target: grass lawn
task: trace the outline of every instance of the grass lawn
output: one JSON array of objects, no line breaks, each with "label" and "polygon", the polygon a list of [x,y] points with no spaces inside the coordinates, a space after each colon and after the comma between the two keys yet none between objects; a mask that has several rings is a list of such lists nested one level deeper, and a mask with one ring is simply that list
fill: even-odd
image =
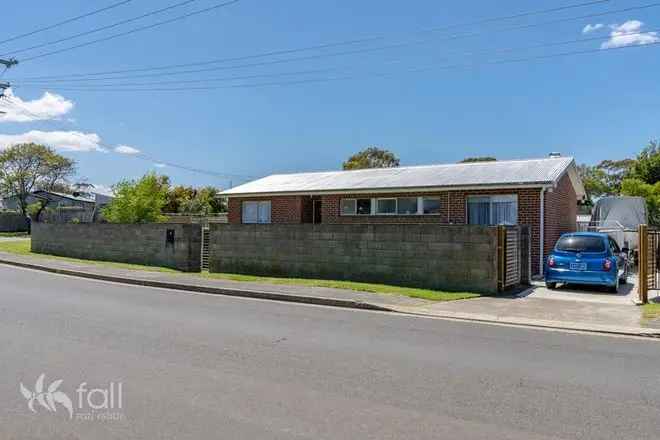
[{"label": "grass lawn", "polygon": [[90,260],[72,258],[33,253],[30,251],[30,240],[22,240],[18,241],[14,241],[0,242],[0,252],[5,252],[17,255],[28,256],[78,263],[82,263],[124,269],[143,271],[161,272],[168,273],[182,273],[176,270],[167,268],[133,264]]},{"label": "grass lawn", "polygon": [[660,318],[660,303],[649,303],[642,306],[643,317],[646,319],[653,319]]},{"label": "grass lawn", "polygon": [[0,232],[0,238],[4,237],[6,238],[21,237],[25,237],[27,236],[27,232]]},{"label": "grass lawn", "polygon": [[479,294],[468,292],[451,292],[377,284],[346,281],[339,281],[315,279],[289,278],[265,277],[259,276],[219,273],[202,273],[201,276],[206,278],[248,282],[256,282],[272,284],[305,286],[312,287],[320,287],[355,290],[355,291],[394,295],[400,295],[434,301],[447,301],[474,298],[479,297]]},{"label": "grass lawn", "polygon": [[[265,283],[271,284],[334,288],[381,294],[399,295],[435,301],[446,301],[466,299],[479,297],[479,294],[468,292],[451,292],[395,286],[347,281],[340,281],[313,279],[265,277],[259,276],[204,272],[200,274],[185,274],[189,276],[197,276],[209,279]],[[32,253],[30,249],[30,240],[0,242],[0,251],[23,256],[30,256],[79,263],[83,263],[130,270],[160,272],[184,275],[184,273],[173,269],[158,267],[121,263],[79,259]]]}]

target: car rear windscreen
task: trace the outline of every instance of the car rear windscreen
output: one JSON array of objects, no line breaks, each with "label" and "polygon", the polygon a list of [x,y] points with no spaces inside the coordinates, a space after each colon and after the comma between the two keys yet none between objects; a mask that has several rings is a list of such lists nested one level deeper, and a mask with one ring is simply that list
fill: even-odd
[{"label": "car rear windscreen", "polygon": [[591,236],[568,236],[560,239],[555,248],[560,251],[573,252],[586,252],[600,253],[605,251],[605,244],[603,238]]}]

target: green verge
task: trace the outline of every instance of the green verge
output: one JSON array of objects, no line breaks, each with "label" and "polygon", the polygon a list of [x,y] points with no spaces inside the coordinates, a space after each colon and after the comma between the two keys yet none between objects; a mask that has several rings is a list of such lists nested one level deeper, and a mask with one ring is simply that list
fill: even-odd
[{"label": "green verge", "polygon": [[211,279],[284,285],[333,288],[380,294],[399,295],[433,301],[449,301],[475,298],[481,295],[470,292],[451,292],[377,284],[347,281],[340,281],[316,279],[290,278],[271,277],[220,273],[212,273],[190,274],[167,268],[93,260],[88,260],[32,253],[30,249],[30,240],[0,242],[0,251],[17,255],[96,265],[131,270],[169,273],[190,276],[196,276]]},{"label": "green verge", "polygon": [[176,274],[181,272],[173,269],[158,267],[133,264],[92,260],[81,259],[41,254],[31,252],[30,245],[30,240],[20,240],[15,241],[0,242],[0,251],[17,255],[35,257],[54,260],[103,266],[122,269],[168,273]]},{"label": "green verge", "polygon": [[393,295],[399,295],[434,301],[448,301],[475,298],[480,296],[479,294],[470,292],[452,292],[378,284],[347,281],[324,280],[320,279],[288,278],[271,277],[247,275],[219,273],[202,273],[201,276],[205,278],[235,281],[264,283],[282,285],[293,285],[311,287],[319,287],[345,289],[363,292]]},{"label": "green verge", "polygon": [[660,318],[660,303],[649,303],[642,306],[642,310],[643,316],[646,319],[653,319]]},{"label": "green verge", "polygon": [[0,238],[6,238],[23,237],[27,237],[27,232],[0,232]]}]

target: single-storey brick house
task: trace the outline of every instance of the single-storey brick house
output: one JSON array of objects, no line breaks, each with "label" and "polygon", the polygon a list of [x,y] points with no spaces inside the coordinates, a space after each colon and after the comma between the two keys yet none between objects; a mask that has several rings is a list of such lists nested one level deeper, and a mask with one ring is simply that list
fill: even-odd
[{"label": "single-storey brick house", "polygon": [[500,224],[531,225],[532,255],[532,271],[536,274],[540,273],[543,259],[562,233],[574,231],[576,227],[577,202],[586,195],[573,158],[556,156],[540,159],[469,163],[344,171],[273,175],[227,190],[222,194],[229,198],[229,224],[274,223],[327,223],[336,224],[359,223],[422,223],[495,225]]}]

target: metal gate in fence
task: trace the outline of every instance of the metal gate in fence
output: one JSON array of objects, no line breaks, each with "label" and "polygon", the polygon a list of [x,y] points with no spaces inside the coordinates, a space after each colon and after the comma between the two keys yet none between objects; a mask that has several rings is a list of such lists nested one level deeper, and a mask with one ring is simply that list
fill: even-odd
[{"label": "metal gate in fence", "polygon": [[639,247],[638,251],[639,267],[639,277],[638,288],[639,300],[644,304],[648,303],[648,294],[649,290],[658,290],[660,285],[659,275],[658,271],[660,268],[660,230],[656,229],[649,229],[647,225],[640,225],[638,233],[639,235]]},{"label": "metal gate in fence", "polygon": [[530,266],[529,229],[528,227],[498,226],[498,234],[497,247],[498,253],[497,257],[498,269],[498,291],[502,292],[519,285],[529,283],[530,270]]},{"label": "metal gate in fence", "polygon": [[210,244],[209,246],[210,236],[210,229],[208,225],[202,226],[202,232],[201,255],[201,270],[205,271],[209,270]]}]

